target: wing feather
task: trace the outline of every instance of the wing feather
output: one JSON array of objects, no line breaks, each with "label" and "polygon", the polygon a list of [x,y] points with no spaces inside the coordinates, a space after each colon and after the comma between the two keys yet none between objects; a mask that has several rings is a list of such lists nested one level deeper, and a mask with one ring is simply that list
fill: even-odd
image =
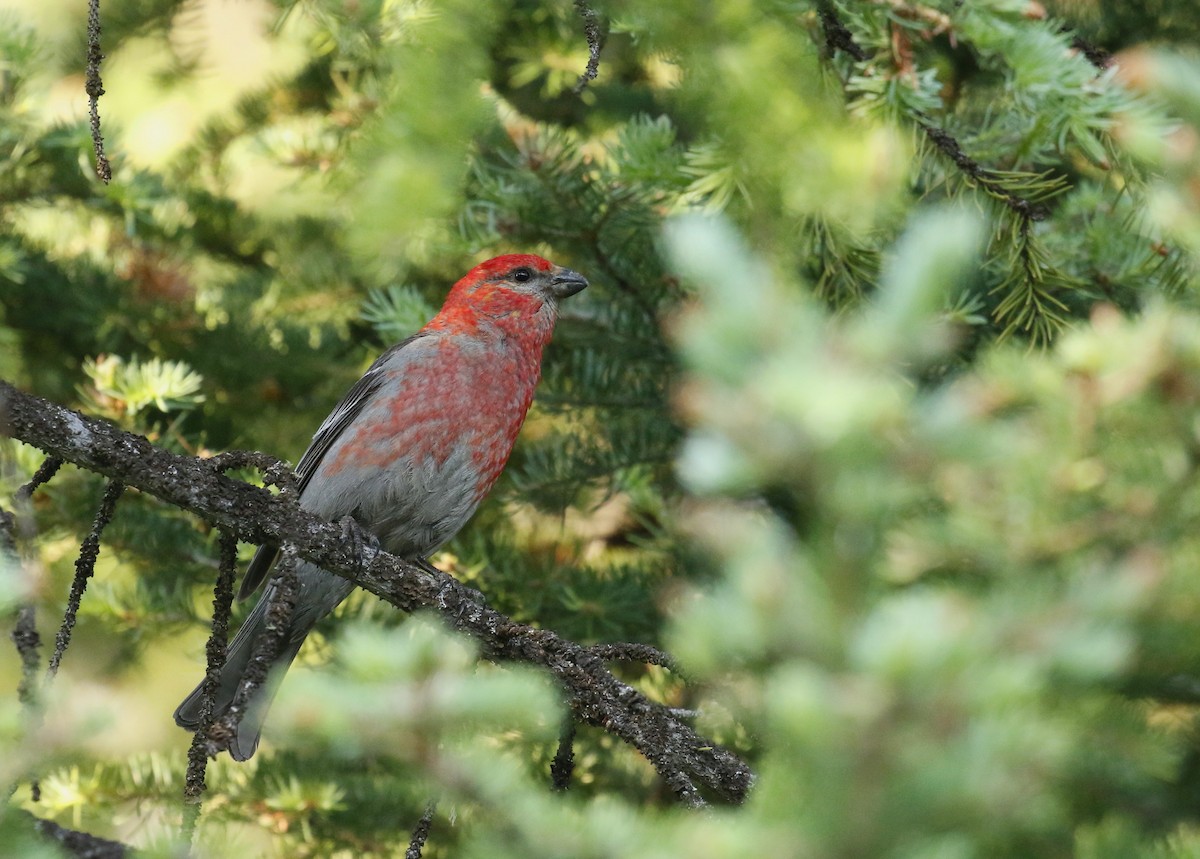
[{"label": "wing feather", "polygon": [[[351,388],[317,429],[309,446],[295,468],[301,498],[325,455],[339,436],[361,412],[383,383],[383,367],[397,352],[426,334],[419,332],[385,350]],[[248,566],[238,594],[238,600],[244,600],[256,590],[266,578],[278,555],[278,547],[265,544],[259,547]]]}]

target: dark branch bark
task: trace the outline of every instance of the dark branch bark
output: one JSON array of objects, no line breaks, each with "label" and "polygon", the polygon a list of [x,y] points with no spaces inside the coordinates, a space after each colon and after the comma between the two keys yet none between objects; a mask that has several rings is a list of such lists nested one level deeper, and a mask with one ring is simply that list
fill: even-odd
[{"label": "dark branch bark", "polygon": [[83,595],[93,574],[99,553],[102,533],[112,518],[117,503],[125,488],[119,480],[111,480],[107,487],[90,531],[83,541],[75,565],[76,570],[60,629],[56,637],[56,645],[47,669],[47,681],[52,680],[56,675],[71,639]]},{"label": "dark branch bark", "polygon": [[819,2],[818,9],[826,44],[827,55],[832,57],[839,50],[844,51],[857,61],[866,61],[869,57],[868,53],[855,41],[851,32],[839,18],[835,9],[827,2]]},{"label": "dark branch bark", "polygon": [[23,811],[17,813],[29,821],[32,829],[41,835],[57,843],[66,854],[81,859],[126,859],[134,854],[133,850],[125,844],[97,837],[87,833],[67,829],[54,822],[38,818]]},{"label": "dark branch bark", "polygon": [[421,859],[422,851],[429,835],[436,807],[436,802],[429,802],[424,812],[413,831],[410,842],[406,850],[404,859]]},{"label": "dark branch bark", "polygon": [[577,94],[582,93],[590,81],[597,77],[599,69],[600,55],[603,45],[603,36],[597,14],[584,0],[575,0],[575,8],[583,19],[585,34],[589,50],[589,57],[585,71],[580,75],[573,90]]},{"label": "dark branch bark", "polygon": [[199,725],[189,749],[184,792],[185,805],[182,832],[186,843],[192,843],[199,817],[202,796],[206,789],[207,751],[206,735],[213,722],[213,701],[219,681],[219,673],[226,660],[230,614],[234,594],[233,589],[237,568],[237,540],[224,529],[220,536],[220,558],[218,578],[214,588],[213,617],[206,652],[207,669],[205,678],[204,701]]},{"label": "dark branch bark", "polygon": [[100,48],[100,37],[101,27],[99,9],[99,0],[89,0],[87,65],[85,87],[89,102],[89,120],[96,162],[96,173],[106,185],[110,182],[112,174],[111,167],[105,151],[98,105],[99,99],[104,92],[100,71],[100,66],[104,56]]},{"label": "dark branch bark", "polygon": [[6,424],[11,435],[42,450],[178,506],[250,543],[293,544],[298,555],[360,586],[406,612],[428,607],[439,612],[447,624],[478,639],[487,658],[533,663],[547,668],[564,687],[570,707],[577,720],[606,730],[641,751],[686,805],[703,805],[702,789],[728,802],[742,802],[754,778],[750,768],[734,754],[701,736],[677,714],[649,700],[608,671],[601,656],[552,632],[520,624],[481,604],[475,593],[448,576],[366,546],[359,552],[347,544],[341,526],[315,518],[263,489],[225,477],[204,460],[172,454],[111,425],[19,391],[0,380],[0,425]]},{"label": "dark branch bark", "polygon": [[1081,36],[1076,34],[1072,39],[1072,45],[1076,50],[1080,51],[1095,68],[1101,71],[1107,70],[1112,62],[1112,55],[1106,50],[1095,45]]},{"label": "dark branch bark", "polygon": [[575,765],[574,752],[574,744],[576,733],[576,726],[573,720],[569,720],[564,724],[557,751],[550,767],[552,786],[556,791],[564,791],[568,789]]}]

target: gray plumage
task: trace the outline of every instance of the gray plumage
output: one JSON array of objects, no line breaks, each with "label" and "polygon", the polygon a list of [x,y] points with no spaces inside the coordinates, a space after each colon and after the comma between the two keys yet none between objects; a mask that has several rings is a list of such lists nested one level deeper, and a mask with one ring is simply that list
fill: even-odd
[{"label": "gray plumage", "polygon": [[[587,286],[584,277],[531,255],[509,255],[484,262],[456,284],[438,316],[416,334],[382,354],[321,424],[296,469],[301,509],[333,522],[350,515],[392,555],[422,560],[456,534],[469,519],[500,473],[528,409],[540,372],[541,351],[551,335],[557,315],[556,301]],[[312,628],[353,590],[353,583],[302,560],[297,565],[299,592],[281,650],[273,661],[268,681],[252,697],[229,745],[231,757],[246,761],[257,748],[262,725],[278,685]],[[231,705],[263,628],[274,584],[269,580],[262,596],[231,643],[214,698],[214,718],[220,718]],[[245,599],[265,580],[279,551],[266,545],[258,550],[248,568],[238,597]],[[194,731],[201,726],[203,682],[180,703],[173,716],[178,725]]]}]

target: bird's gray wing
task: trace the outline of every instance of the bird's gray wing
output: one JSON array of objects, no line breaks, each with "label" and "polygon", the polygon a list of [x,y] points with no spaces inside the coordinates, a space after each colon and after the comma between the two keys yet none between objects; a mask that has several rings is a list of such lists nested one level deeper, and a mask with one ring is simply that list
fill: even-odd
[{"label": "bird's gray wing", "polygon": [[[359,415],[383,382],[383,367],[398,351],[424,335],[418,332],[386,350],[351,388],[317,429],[310,444],[295,468],[298,488],[301,498],[324,456],[344,430]],[[248,566],[239,591],[238,600],[245,600],[262,584],[278,555],[278,547],[266,544],[259,547]]]}]

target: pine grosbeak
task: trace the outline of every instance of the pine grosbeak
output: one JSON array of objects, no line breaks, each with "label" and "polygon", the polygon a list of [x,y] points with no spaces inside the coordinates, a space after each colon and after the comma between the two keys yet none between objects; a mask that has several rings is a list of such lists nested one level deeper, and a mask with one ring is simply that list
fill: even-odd
[{"label": "pine grosbeak", "polygon": [[[477,266],[454,285],[440,311],[422,330],[383,353],[320,426],[296,468],[302,509],[332,521],[351,516],[387,550],[403,558],[423,559],[461,530],[499,476],[511,452],[539,380],[541,357],[557,319],[557,302],[587,287],[586,278],[535,255],[498,256]],[[241,761],[253,755],[274,690],[313,626],[352,591],[352,583],[301,560],[298,565],[299,593],[283,645],[273,664],[272,677],[249,703],[228,751]],[[231,643],[215,697],[214,716],[218,717],[229,708],[265,622],[271,582]],[[274,547],[263,546],[250,563],[239,596],[244,599],[264,581],[278,553]],[[178,725],[193,730],[199,726],[203,695],[201,683],[173,714]]]}]

